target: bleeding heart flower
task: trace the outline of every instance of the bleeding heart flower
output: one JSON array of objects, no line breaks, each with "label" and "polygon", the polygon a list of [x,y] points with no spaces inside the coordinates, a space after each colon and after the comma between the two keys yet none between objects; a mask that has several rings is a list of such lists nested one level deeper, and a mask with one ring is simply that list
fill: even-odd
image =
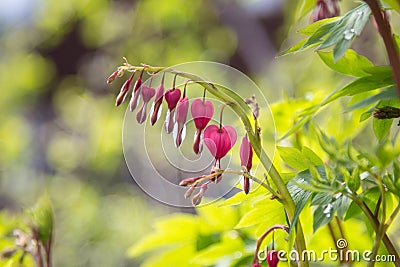
[{"label": "bleeding heart flower", "polygon": [[202,149],[201,139],[203,129],[205,128],[213,116],[214,110],[213,104],[209,101],[205,101],[200,99],[196,99],[192,102],[191,109],[191,113],[197,130],[196,131],[194,139],[193,149],[196,154],[200,153]]},{"label": "bleeding heart flower", "polygon": [[141,124],[142,123],[146,120],[146,115],[147,105],[148,103],[154,95],[155,95],[156,91],[155,89],[148,86],[142,86],[141,94],[143,99],[143,103],[141,107],[136,116],[136,120]]},{"label": "bleeding heart flower", "polygon": [[251,266],[254,267],[262,267],[262,265],[258,263],[255,263]]},{"label": "bleeding heart flower", "polygon": [[213,104],[209,101],[204,101],[200,99],[194,99],[192,103],[191,108],[191,112],[196,128],[202,130],[205,128],[211,119],[214,113],[214,109]]},{"label": "bleeding heart flower", "polygon": [[175,108],[181,96],[181,92],[179,88],[174,88],[167,91],[164,96],[166,101],[168,105],[168,109],[165,124],[165,129],[167,133],[171,133],[173,129],[174,125],[174,118]]},{"label": "bleeding heart flower", "polygon": [[235,143],[237,137],[235,129],[231,126],[218,127],[217,125],[209,125],[204,132],[204,141],[211,154],[215,157],[216,161],[218,161],[228,153]]},{"label": "bleeding heart flower", "polygon": [[168,109],[171,110],[175,109],[179,100],[181,96],[181,92],[180,89],[176,88],[172,88],[174,89],[169,89],[165,94],[165,99],[168,105]]},{"label": "bleeding heart flower", "polygon": [[163,75],[161,83],[157,90],[154,103],[152,105],[150,114],[151,117],[150,122],[151,120],[151,125],[154,125],[160,116],[161,114],[162,103],[164,95],[164,75]]},{"label": "bleeding heart flower", "polygon": [[175,135],[176,134],[175,140],[175,144],[178,148],[180,146],[184,138],[185,134],[185,123],[186,123],[189,106],[189,102],[187,97],[183,97],[178,103],[176,109],[176,114],[175,119],[176,123],[175,127],[176,127]]},{"label": "bleeding heart flower", "polygon": [[269,252],[268,250],[267,257],[268,266],[271,267],[276,267],[278,264],[279,260],[278,256],[278,252],[275,250],[270,250]]}]

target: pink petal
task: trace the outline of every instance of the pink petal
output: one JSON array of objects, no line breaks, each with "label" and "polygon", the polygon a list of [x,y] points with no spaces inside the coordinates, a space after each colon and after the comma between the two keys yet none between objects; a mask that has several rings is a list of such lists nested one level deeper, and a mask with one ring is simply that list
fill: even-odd
[{"label": "pink petal", "polygon": [[245,166],[247,169],[249,172],[252,166],[252,161],[253,153],[251,144],[248,139],[245,135],[242,139],[241,147],[240,148],[240,152],[241,166]]},{"label": "pink petal", "polygon": [[225,126],[220,129],[217,125],[210,125],[205,129],[204,134],[204,142],[210,151],[210,152],[217,160],[220,159],[226,155],[236,142],[236,132],[234,128],[230,126]]},{"label": "pink petal", "polygon": [[180,89],[174,88],[167,91],[164,96],[166,101],[168,105],[169,110],[171,110],[175,108],[181,96],[181,92]]},{"label": "pink petal", "polygon": [[196,99],[192,102],[191,109],[192,117],[193,117],[195,125],[197,129],[204,129],[207,125],[211,119],[214,113],[214,109],[213,104],[209,101],[205,101],[204,103],[202,99]]}]

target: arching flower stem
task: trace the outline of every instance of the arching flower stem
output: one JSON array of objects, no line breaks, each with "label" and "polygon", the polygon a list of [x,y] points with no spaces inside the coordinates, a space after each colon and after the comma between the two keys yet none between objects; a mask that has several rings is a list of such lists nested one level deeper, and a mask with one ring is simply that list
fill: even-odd
[{"label": "arching flower stem", "polygon": [[285,225],[277,224],[278,225],[274,225],[269,228],[257,239],[255,252],[254,254],[253,263],[258,263],[258,252],[262,243],[267,236],[272,232],[274,232],[274,230],[279,229],[283,230],[289,234],[289,227]]}]

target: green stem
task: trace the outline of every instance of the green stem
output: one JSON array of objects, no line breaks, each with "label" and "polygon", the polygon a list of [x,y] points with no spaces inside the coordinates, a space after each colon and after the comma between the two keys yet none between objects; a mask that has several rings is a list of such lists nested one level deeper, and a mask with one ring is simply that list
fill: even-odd
[{"label": "green stem", "polygon": [[[274,183],[279,193],[279,200],[283,205],[290,222],[294,216],[295,208],[295,204],[282,178],[265,151],[257,134],[258,129],[254,129],[248,117],[253,117],[252,112],[249,107],[239,95],[225,87],[218,85],[218,88],[213,84],[196,75],[189,73],[178,71],[170,68],[145,66],[141,67],[137,67],[126,64],[126,69],[129,71],[141,71],[144,67],[147,71],[156,72],[165,71],[189,79],[205,88],[210,93],[229,105],[232,109],[240,118],[245,127],[247,133],[251,144],[255,153],[259,158],[261,163],[267,171],[271,179]],[[295,245],[300,255],[306,248],[305,239],[300,221],[297,222],[296,229],[296,234]],[[305,267],[309,266],[307,259],[300,259],[297,266]]]}]

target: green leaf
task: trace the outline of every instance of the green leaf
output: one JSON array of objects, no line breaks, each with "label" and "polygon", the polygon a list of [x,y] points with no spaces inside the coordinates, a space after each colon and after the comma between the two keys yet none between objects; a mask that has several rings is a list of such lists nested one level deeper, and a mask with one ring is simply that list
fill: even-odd
[{"label": "green leaf", "polygon": [[315,22],[297,31],[300,33],[307,36],[311,36],[319,29],[323,26],[328,24],[333,25],[333,21],[334,22],[338,20],[338,17],[334,17],[332,18],[328,18],[321,20]]},{"label": "green leaf", "polygon": [[344,56],[348,48],[349,48],[355,37],[354,35],[351,39],[341,38],[336,44],[333,50],[334,63],[335,62],[336,62]]},{"label": "green leaf", "polygon": [[318,49],[321,50],[336,44],[341,41],[345,40],[350,42],[345,42],[340,45],[350,46],[352,40],[354,39],[356,35],[360,35],[365,25],[369,18],[370,10],[367,4],[364,3],[351,10],[341,17],[340,21],[337,22],[335,26],[324,41],[323,41]]},{"label": "green leaf", "polygon": [[308,168],[308,164],[303,155],[298,149],[290,147],[277,147],[280,156],[285,163],[291,167],[296,169],[299,170],[304,170]]},{"label": "green leaf", "polygon": [[394,180],[394,176],[390,174],[385,174],[383,177],[383,182],[389,191],[396,195],[400,196],[400,188],[397,187]]},{"label": "green leaf", "polygon": [[222,237],[222,241],[218,243],[213,244],[206,248],[200,251],[191,261],[192,262],[198,264],[202,266],[210,266],[215,264],[219,261],[225,257],[228,257],[235,253],[243,251],[244,245],[242,239],[237,236],[232,236],[227,233]]},{"label": "green leaf", "polygon": [[393,177],[396,187],[400,188],[400,163],[397,161],[393,161],[392,165],[393,167],[393,176],[395,177]]},{"label": "green leaf", "polygon": [[345,52],[344,56],[335,62],[334,57],[332,52],[326,52],[318,51],[318,54],[324,63],[333,70],[343,74],[357,77],[361,77],[369,74],[362,69],[373,67],[373,64],[365,57],[358,54],[353,50],[350,49]]},{"label": "green leaf", "polygon": [[311,175],[309,171],[307,170],[297,174],[287,185],[288,190],[291,195],[296,207],[295,210],[292,220],[291,225],[291,230],[295,227],[301,212],[305,206],[308,200],[311,196],[313,192],[307,191],[298,186],[298,183],[303,183],[304,181],[308,181],[311,179]]},{"label": "green leaf", "polygon": [[196,216],[188,214],[177,214],[164,218],[158,219],[153,232],[147,235],[132,246],[128,250],[127,254],[131,257],[136,257],[148,251],[154,250],[161,247],[169,245],[178,245],[182,243],[195,240],[197,236],[197,228],[199,225],[196,219]]},{"label": "green leaf", "polygon": [[343,195],[342,195],[335,201],[335,205],[337,208],[337,215],[341,221],[342,220],[343,220],[346,213],[350,205],[351,201],[347,196]]},{"label": "green leaf", "polygon": [[327,104],[341,97],[346,96],[351,96],[369,91],[381,88],[390,86],[394,84],[393,78],[391,72],[387,72],[383,72],[375,73],[369,76],[362,77],[352,82],[341,89],[335,92],[322,102],[322,106]]},{"label": "green leaf", "polygon": [[[306,35],[310,34],[311,36],[308,38],[302,40],[290,48],[285,51],[278,54],[278,56],[283,56],[292,53],[300,51],[304,51],[313,47],[317,46],[321,41],[324,36],[329,33],[329,32],[335,25],[335,21],[331,19],[326,19],[328,20],[322,20],[314,23],[299,31]],[[313,35],[311,35],[311,31],[313,30],[316,29],[312,34]]]},{"label": "green leaf", "polygon": [[316,166],[323,165],[323,161],[322,160],[316,153],[309,148],[305,146],[303,146],[302,151],[302,153],[304,157],[311,165]]},{"label": "green leaf", "polygon": [[286,50],[282,52],[278,53],[278,57],[286,55],[302,50],[305,43],[306,43],[307,39],[304,39],[298,42],[298,43]]},{"label": "green leaf", "polygon": [[366,111],[368,112],[363,112],[365,113],[361,114],[359,122],[362,122],[366,120],[372,116],[372,112],[374,111]]},{"label": "green leaf", "polygon": [[[352,192],[356,192],[359,188],[361,184],[360,173],[359,169],[358,168],[354,168],[352,172],[351,176],[347,177],[345,176],[345,181],[347,185]],[[346,179],[347,178],[347,181]]]},{"label": "green leaf", "polygon": [[277,200],[272,200],[268,198],[264,200],[257,203],[252,210],[244,214],[239,222],[235,227],[236,229],[253,226],[262,223],[267,222],[271,222],[271,225],[279,223],[283,223],[285,220],[285,216],[283,208],[281,204]]},{"label": "green leaf", "polygon": [[282,137],[280,137],[278,141],[282,141],[283,140],[301,128],[304,124],[308,122],[312,117],[311,115],[309,115],[301,117],[301,119],[297,121],[295,125],[288,130]]},{"label": "green leaf", "polygon": [[375,119],[374,117],[373,124],[373,128],[375,135],[378,139],[378,140],[382,140],[389,132],[393,121],[393,119]]},{"label": "green leaf", "polygon": [[333,199],[331,194],[329,194],[325,192],[321,192],[316,194],[315,195],[313,199],[312,198],[311,206],[315,206],[326,205],[332,202]]},{"label": "green leaf", "polygon": [[53,214],[50,200],[47,194],[39,199],[34,208],[30,211],[32,223],[32,227],[38,232],[40,241],[44,242],[48,241],[51,237],[53,230]]},{"label": "green leaf", "polygon": [[335,207],[332,204],[328,203],[330,204],[322,205],[318,206],[315,210],[314,212],[313,223],[313,231],[316,232],[320,227],[325,225],[326,224],[331,221],[334,216],[335,211]]},{"label": "green leaf", "polygon": [[338,21],[334,21],[323,25],[319,28],[308,38],[306,43],[304,44],[303,49],[320,44],[323,39],[324,35],[325,36],[336,26],[337,22]]},{"label": "green leaf", "polygon": [[357,216],[362,213],[362,211],[360,207],[353,201],[349,206],[347,210],[346,214],[344,218],[344,220],[347,220],[351,218],[355,218]]},{"label": "green leaf", "polygon": [[388,100],[392,99],[397,98],[397,92],[396,87],[392,86],[378,93],[364,99],[350,106],[345,109],[345,112],[353,111],[353,110],[362,108],[370,106],[381,100]]}]

